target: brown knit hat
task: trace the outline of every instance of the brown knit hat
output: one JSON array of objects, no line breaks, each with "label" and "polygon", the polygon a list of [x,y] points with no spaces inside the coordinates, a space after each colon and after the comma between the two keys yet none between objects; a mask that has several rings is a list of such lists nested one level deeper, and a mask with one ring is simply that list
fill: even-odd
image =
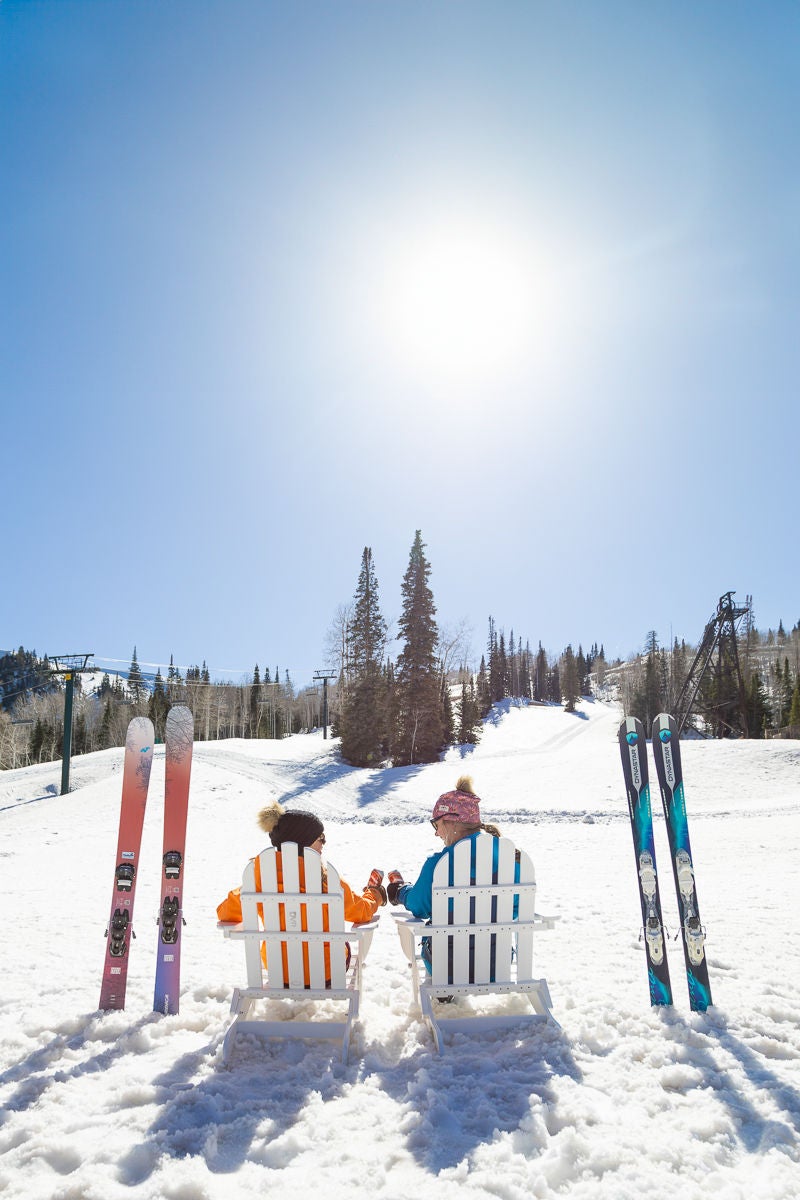
[{"label": "brown knit hat", "polygon": [[279,849],[283,842],[289,841],[297,843],[301,847],[311,846],[324,832],[323,822],[312,813],[304,810],[285,810],[277,801],[262,810],[258,815],[258,823],[262,830],[268,832],[273,846]]}]

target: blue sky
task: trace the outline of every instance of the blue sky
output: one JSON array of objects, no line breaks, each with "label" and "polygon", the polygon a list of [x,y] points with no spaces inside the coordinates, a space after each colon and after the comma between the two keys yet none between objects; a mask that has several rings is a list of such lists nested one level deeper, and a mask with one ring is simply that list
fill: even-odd
[{"label": "blue sky", "polygon": [[625,656],[642,647],[648,630],[697,641],[722,592],[752,593],[759,627],[800,619],[795,531],[800,237],[799,103],[800,11],[796,4],[636,3],[302,3],[1,0],[0,7],[0,237],[4,578],[0,607],[0,646],[128,660],[207,664],[227,675],[277,665],[300,686],[324,663],[325,636],[338,606],[352,599],[364,546],[371,545],[385,616],[400,615],[400,586],[416,528],[422,529],[441,624],[471,623],[476,659],[485,643],[488,618],[557,654],[569,642]]}]

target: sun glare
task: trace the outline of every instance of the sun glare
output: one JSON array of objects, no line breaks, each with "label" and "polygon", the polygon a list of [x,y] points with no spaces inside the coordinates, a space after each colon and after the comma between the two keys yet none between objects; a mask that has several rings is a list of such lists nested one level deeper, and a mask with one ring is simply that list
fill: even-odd
[{"label": "sun glare", "polygon": [[380,313],[381,339],[394,360],[413,373],[450,383],[483,382],[488,378],[507,379],[520,371],[525,362],[534,357],[546,323],[545,287],[542,272],[525,241],[479,224],[448,224],[400,237],[383,263]]}]

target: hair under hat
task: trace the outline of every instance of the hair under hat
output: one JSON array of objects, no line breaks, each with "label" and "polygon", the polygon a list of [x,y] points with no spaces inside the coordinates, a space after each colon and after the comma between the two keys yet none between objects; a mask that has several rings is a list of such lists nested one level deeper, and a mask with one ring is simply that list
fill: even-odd
[{"label": "hair under hat", "polygon": [[261,829],[268,833],[273,846],[279,849],[283,842],[289,841],[297,843],[301,847],[311,846],[324,832],[323,822],[312,813],[304,810],[286,810],[276,801],[258,813],[258,823]]},{"label": "hair under hat", "polygon": [[474,792],[471,776],[465,775],[458,779],[455,790],[441,794],[434,807],[431,820],[436,821],[440,819],[448,821],[456,821],[468,825],[477,825],[481,824],[480,809],[480,799]]}]

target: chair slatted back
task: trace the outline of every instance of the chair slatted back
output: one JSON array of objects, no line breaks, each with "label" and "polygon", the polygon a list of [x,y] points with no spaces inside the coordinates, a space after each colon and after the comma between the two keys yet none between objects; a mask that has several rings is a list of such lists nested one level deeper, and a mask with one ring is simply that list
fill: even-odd
[{"label": "chair slatted back", "polygon": [[[519,878],[515,881],[517,851],[512,841],[481,832],[476,838],[461,839],[438,863],[433,878],[431,937],[432,962],[431,981],[434,985],[474,985],[511,982],[516,971],[516,981],[531,980],[533,956],[532,948],[536,885],[533,863],[527,854],[519,852]],[[514,915],[515,899],[518,906],[517,920]],[[512,945],[517,957],[512,962]]]},{"label": "chair slatted back", "polygon": [[243,928],[259,929],[259,916],[263,925],[268,971],[264,971],[260,941],[249,938],[245,943],[248,986],[279,991],[346,987],[346,973],[344,899],[339,875],[331,865],[326,866],[327,890],[323,890],[323,875],[320,855],[309,847],[302,849],[292,842],[284,842],[280,851],[282,882],[278,878],[278,850],[267,848],[245,868],[241,894]]}]

